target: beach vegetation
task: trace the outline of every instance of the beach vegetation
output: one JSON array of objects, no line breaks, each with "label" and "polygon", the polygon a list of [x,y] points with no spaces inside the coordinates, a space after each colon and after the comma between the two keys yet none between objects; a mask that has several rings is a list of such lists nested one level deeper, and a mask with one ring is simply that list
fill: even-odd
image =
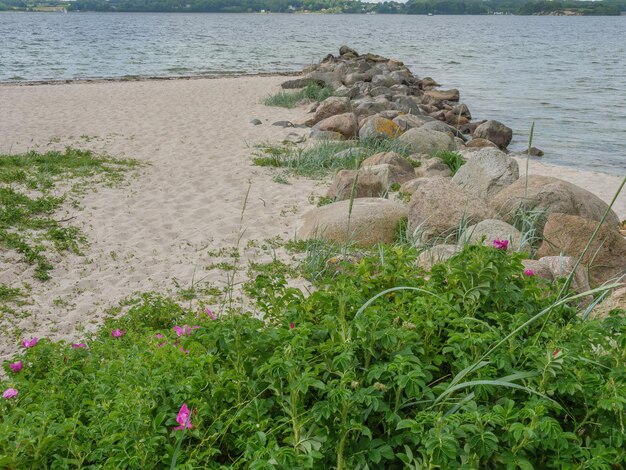
[{"label": "beach vegetation", "polygon": [[268,106],[272,106],[288,108],[293,108],[300,104],[308,102],[321,102],[333,95],[334,90],[328,86],[322,86],[316,83],[310,83],[304,88],[294,91],[281,91],[264,99],[263,103]]},{"label": "beach vegetation", "polygon": [[461,166],[466,163],[462,156],[458,152],[452,151],[437,151],[434,156],[438,158],[444,162],[450,169],[452,173],[452,176],[454,176]]},{"label": "beach vegetation", "polygon": [[[561,294],[562,283],[553,285],[523,271],[522,255],[493,247],[469,246],[425,276],[415,261],[417,250],[407,245],[381,246],[337,270],[315,277],[315,290],[308,295],[288,284],[289,271],[280,263],[251,267],[256,276],[244,287],[251,302],[248,307],[194,310],[159,294],[148,293],[133,299],[125,316],[109,317],[98,331],[64,343],[29,337],[22,342],[22,352],[4,364],[7,378],[0,382],[0,466],[8,468],[363,468],[586,468],[621,468],[626,465],[624,414],[626,402],[626,317],[615,309],[604,319],[582,318],[575,305],[582,296],[596,296],[609,286],[577,295]],[[306,242],[293,242],[293,247],[306,248]]]},{"label": "beach vegetation", "polygon": [[[347,141],[322,141],[310,147],[299,147],[269,144],[257,146],[253,161],[253,165],[284,168],[295,175],[318,179],[343,169],[353,169],[358,167],[361,162],[370,156],[383,152],[395,152],[405,157],[410,156],[410,150],[407,145],[398,140],[388,139],[373,138]],[[413,165],[419,165],[419,162],[414,162],[410,159]]]},{"label": "beach vegetation", "polygon": [[45,153],[31,152],[13,155],[0,155],[0,244],[3,248],[17,252],[25,262],[35,267],[34,277],[42,281],[49,279],[53,266],[46,253],[51,252],[80,252],[80,246],[86,241],[79,228],[68,224],[74,217],[59,218],[59,212],[65,204],[77,203],[76,196],[94,184],[117,184],[122,180],[124,172],[138,164],[131,160],[97,156],[88,151],[67,148],[63,151],[50,151]]}]

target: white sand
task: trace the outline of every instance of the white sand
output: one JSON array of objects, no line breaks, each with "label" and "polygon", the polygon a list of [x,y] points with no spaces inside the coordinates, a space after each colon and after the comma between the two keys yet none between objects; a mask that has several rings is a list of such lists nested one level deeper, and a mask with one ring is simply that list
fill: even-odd
[{"label": "white sand", "polygon": [[[261,241],[274,237],[293,238],[300,215],[311,207],[310,196],[323,194],[325,187],[317,182],[291,178],[291,186],[274,182],[271,171],[250,165],[254,143],[276,142],[295,130],[271,126],[271,122],[298,118],[304,111],[270,108],[259,103],[263,97],[276,91],[284,76],[160,81],[85,83],[27,86],[0,86],[0,153],[59,148],[69,145],[142,160],[151,163],[119,188],[99,187],[96,192],[88,192],[81,201],[82,210],[69,208],[59,218],[74,216],[72,223],[82,228],[88,240],[83,256],[53,257],[56,264],[51,279],[43,284],[32,279],[33,268],[21,263],[12,263],[13,254],[0,251],[0,282],[16,286],[31,283],[33,304],[22,308],[30,314],[20,319],[5,318],[0,324],[4,330],[0,338],[0,359],[17,350],[18,340],[30,336],[72,340],[81,339],[81,328],[92,329],[102,319],[105,310],[135,292],[156,290],[163,292],[189,287],[195,278],[223,286],[224,272],[204,269],[211,264],[225,259],[213,256],[209,251],[235,246],[240,228],[240,217],[249,185],[249,199],[244,218],[242,248],[251,240]],[[532,162],[531,172],[565,178],[609,200],[620,178],[565,169]],[[617,214],[626,219],[626,194],[616,204]],[[260,118],[264,124],[256,127],[248,122],[253,118]]]}]

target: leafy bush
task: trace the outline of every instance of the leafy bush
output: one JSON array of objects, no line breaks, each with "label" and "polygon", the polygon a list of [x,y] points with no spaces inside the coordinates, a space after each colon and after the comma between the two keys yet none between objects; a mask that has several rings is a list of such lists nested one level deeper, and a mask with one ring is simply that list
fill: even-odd
[{"label": "leafy bush", "polygon": [[333,91],[332,87],[326,86],[321,86],[315,83],[311,83],[298,91],[288,92],[281,91],[274,95],[269,96],[262,102],[268,106],[274,106],[288,108],[294,108],[299,102],[304,100],[321,102],[333,95]]},{"label": "leafy bush", "polygon": [[[581,320],[566,302],[558,302],[553,287],[523,273],[519,255],[473,245],[432,271],[427,280],[416,266],[414,250],[396,245],[332,277],[320,277],[317,291],[308,296],[289,286],[281,275],[258,276],[248,291],[257,304],[253,312],[240,315],[186,312],[167,299],[148,294],[121,319],[112,319],[80,349],[43,340],[20,355],[25,367],[1,384],[18,390],[17,397],[0,400],[0,468],[162,468],[175,464],[180,468],[336,468],[340,469],[463,468],[625,468],[624,408],[626,399],[626,319],[615,314],[604,320]],[[177,416],[184,402],[192,412]],[[179,337],[173,327],[188,325]],[[119,329],[122,336],[113,337],[110,331]],[[175,430],[190,422],[191,429]]]}]

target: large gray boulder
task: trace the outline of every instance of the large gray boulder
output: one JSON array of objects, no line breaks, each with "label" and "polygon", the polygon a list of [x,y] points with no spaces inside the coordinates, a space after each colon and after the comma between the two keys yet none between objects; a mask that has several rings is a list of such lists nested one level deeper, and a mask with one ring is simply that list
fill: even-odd
[{"label": "large gray boulder", "polygon": [[[558,255],[560,256],[544,256],[537,261],[549,269],[552,273],[554,279],[568,278],[576,265],[576,259],[572,257]],[[587,273],[583,266],[578,265],[572,277],[571,289],[575,292],[580,293],[590,290],[590,287]]]},{"label": "large gray boulder", "polygon": [[508,240],[509,244],[506,250],[515,251],[519,251],[530,252],[530,246],[527,241],[523,239],[521,232],[514,227],[507,223],[496,219],[486,219],[474,225],[468,226],[462,236],[460,242],[465,243],[474,244],[480,241],[486,246],[493,246],[493,243],[496,239],[501,240]]},{"label": "large gray boulder", "polygon": [[437,177],[427,179],[415,188],[409,205],[408,236],[415,237],[423,242],[438,238],[455,241],[461,224],[474,224],[484,220],[494,218],[494,212],[486,202],[469,194],[457,185],[444,178]]},{"label": "large gray boulder", "polygon": [[[541,235],[547,216],[552,213],[560,213],[579,216],[599,222],[609,205],[593,194],[571,183],[553,177],[530,175],[527,179],[522,177],[496,194],[490,202],[492,206],[506,222],[512,223],[522,212],[540,214],[536,225],[537,235]],[[606,219],[608,225],[617,228],[620,221],[616,214],[611,210]]]},{"label": "large gray boulder", "polygon": [[473,152],[472,157],[463,165],[458,170],[452,179],[452,181],[460,186],[469,193],[482,198],[487,199],[492,197],[504,188],[518,180],[519,176],[519,168],[516,160],[495,149],[490,149]]},{"label": "large gray boulder", "polygon": [[439,101],[443,100],[448,101],[459,101],[460,95],[458,89],[452,89],[448,90],[432,90],[426,91],[425,95],[430,97],[435,100]]},{"label": "large gray boulder", "polygon": [[506,148],[512,140],[512,129],[497,121],[493,120],[488,120],[476,128],[473,134],[474,138],[483,138],[492,142],[502,149]]},{"label": "large gray boulder", "polygon": [[423,251],[417,258],[417,265],[427,271],[430,271],[433,265],[444,262],[459,252],[460,250],[459,245],[443,244],[438,244]]},{"label": "large gray boulder", "polygon": [[341,200],[350,199],[354,193],[354,198],[375,197],[379,197],[383,196],[391,189],[392,185],[403,183],[413,178],[414,174],[411,168],[408,172],[397,166],[388,164],[373,165],[365,166],[358,170],[342,170],[337,173],[334,180],[327,193],[326,197],[335,200]]},{"label": "large gray boulder", "polygon": [[[626,240],[614,226],[603,224],[581,262],[588,272],[591,286],[595,287],[626,274]],[[582,254],[598,225],[597,221],[583,218],[579,216],[554,213],[548,216],[543,232],[544,240],[538,252],[538,256],[564,255],[578,258]]]},{"label": "large gray boulder", "polygon": [[[297,235],[297,239],[323,239],[341,244],[348,243],[354,243],[360,246],[368,246],[378,243],[390,243],[394,241],[399,222],[407,217],[407,208],[401,204],[380,198],[361,198],[352,201],[348,200],[334,203],[313,209],[304,215],[303,224]],[[350,213],[351,201],[353,207]]]},{"label": "large gray boulder", "polygon": [[407,145],[412,153],[431,155],[439,151],[447,150],[448,151],[455,150],[456,146],[452,137],[445,133],[431,130],[426,130],[419,128],[412,128],[399,137],[399,141]]},{"label": "large gray boulder", "polygon": [[423,158],[419,161],[421,162],[420,166],[415,169],[415,176],[418,178],[425,177],[429,178],[436,177],[448,177],[452,176],[452,172],[449,166],[444,163],[441,159],[434,157],[430,158]]}]

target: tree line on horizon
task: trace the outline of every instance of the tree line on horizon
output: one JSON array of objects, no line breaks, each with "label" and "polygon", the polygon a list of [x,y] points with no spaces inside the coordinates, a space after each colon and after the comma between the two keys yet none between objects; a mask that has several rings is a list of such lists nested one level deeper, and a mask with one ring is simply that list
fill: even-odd
[{"label": "tree line on horizon", "polygon": [[626,0],[581,1],[577,0],[410,0],[405,3],[390,1],[379,3],[365,3],[358,0],[78,0],[71,2],[52,0],[44,2],[34,2],[30,0],[0,0],[0,10],[29,10],[43,6],[63,6],[69,11],[128,12],[195,12],[240,13],[266,12],[279,13],[313,12],[357,14],[362,13],[434,15],[479,15],[500,13],[524,15],[545,14],[567,10],[573,11],[583,15],[620,15],[620,11],[626,11]]}]

